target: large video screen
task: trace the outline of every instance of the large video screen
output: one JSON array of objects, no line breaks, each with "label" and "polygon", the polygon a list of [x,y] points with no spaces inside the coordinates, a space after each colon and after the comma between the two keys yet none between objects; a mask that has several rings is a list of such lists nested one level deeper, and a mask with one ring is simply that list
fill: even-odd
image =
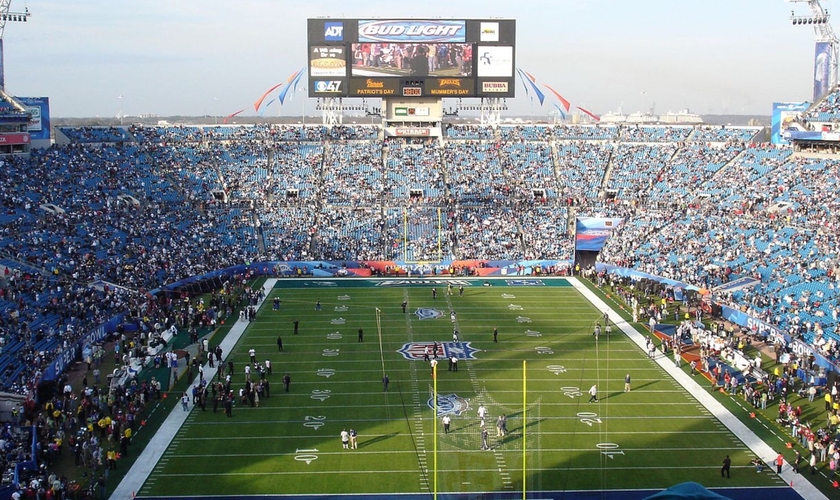
[{"label": "large video screen", "polygon": [[514,97],[515,37],[515,20],[431,20],[409,19],[387,20],[321,19],[308,19],[309,97]]}]

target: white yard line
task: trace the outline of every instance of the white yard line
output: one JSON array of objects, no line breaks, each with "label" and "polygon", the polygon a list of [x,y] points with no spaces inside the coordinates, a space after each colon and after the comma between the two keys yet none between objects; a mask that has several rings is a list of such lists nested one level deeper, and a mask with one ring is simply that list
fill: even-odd
[{"label": "white yard line", "polygon": [[[666,356],[658,356],[655,360],[673,379],[683,387],[722,423],[772,470],[775,470],[774,462],[778,452],[764,442],[735,416],[711,395],[708,391],[689,375],[675,366],[673,360]],[[610,318],[616,318],[615,325],[644,351],[645,347],[645,336],[640,333],[629,323],[622,319],[618,312],[608,305],[576,278],[571,277],[567,280],[588,300],[600,311],[610,311]],[[790,465],[786,463],[780,476],[788,484],[793,484],[793,489],[804,498],[810,500],[829,500],[826,496],[812,484],[793,471]]]}]

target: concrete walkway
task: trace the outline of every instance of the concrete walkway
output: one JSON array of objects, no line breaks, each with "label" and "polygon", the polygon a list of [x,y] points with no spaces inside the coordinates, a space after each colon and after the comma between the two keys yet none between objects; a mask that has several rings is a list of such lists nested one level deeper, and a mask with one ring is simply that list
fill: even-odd
[{"label": "concrete walkway", "polygon": [[[134,494],[138,492],[148,478],[181,427],[192,411],[183,411],[181,405],[177,404],[166,419],[137,459],[127,474],[111,495],[110,499],[123,499],[128,500],[134,498]],[[242,336],[249,323],[237,320],[220,344],[225,357],[229,355]],[[263,285],[264,295],[266,298],[275,285],[276,279],[269,279]],[[204,365],[205,373],[214,374],[216,370]],[[197,374],[189,387],[199,383],[199,378]],[[264,300],[258,304],[258,308],[263,304]]]},{"label": "concrete walkway", "polygon": [[[774,460],[779,453],[763,441],[718,401],[702,386],[692,377],[680,368],[676,367],[672,358],[660,354],[654,359],[673,379],[687,390],[708,410],[718,419],[759,458],[767,464],[771,471],[775,470]],[[576,278],[568,278],[570,283],[588,300],[601,311],[609,311],[610,318],[619,318],[614,324],[645,352],[646,337],[640,333],[629,323],[621,318],[618,312],[608,305]],[[825,495],[801,475],[794,473],[790,465],[786,463],[783,467],[780,477],[788,484],[793,484],[793,489],[805,499],[812,500],[828,500]]]}]

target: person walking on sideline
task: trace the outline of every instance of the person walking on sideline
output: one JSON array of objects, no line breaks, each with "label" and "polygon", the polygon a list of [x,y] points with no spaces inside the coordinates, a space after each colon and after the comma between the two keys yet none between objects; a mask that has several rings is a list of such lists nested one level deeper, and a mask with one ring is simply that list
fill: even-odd
[{"label": "person walking on sideline", "polygon": [[775,460],[778,475],[782,472],[782,468],[784,463],[784,458],[782,454],[780,453],[779,452]]},{"label": "person walking on sideline", "polygon": [[590,397],[589,402],[594,402],[592,401],[598,402],[597,395],[597,386],[593,385],[589,390]]},{"label": "person walking on sideline", "polygon": [[625,377],[624,392],[630,392],[631,388],[631,376],[628,372]]}]

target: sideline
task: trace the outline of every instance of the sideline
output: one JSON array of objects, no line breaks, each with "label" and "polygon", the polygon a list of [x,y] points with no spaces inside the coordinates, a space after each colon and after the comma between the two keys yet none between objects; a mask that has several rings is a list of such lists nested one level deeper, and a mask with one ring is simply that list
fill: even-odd
[{"label": "sideline", "polygon": [[[666,356],[657,356],[654,360],[678,383],[692,394],[694,398],[707,409],[770,468],[771,472],[775,470],[774,461],[778,453],[763,441],[718,401],[702,386],[693,378],[681,369],[676,367],[671,359]],[[614,310],[584,285],[575,277],[565,278],[588,300],[601,311],[610,311],[610,317],[619,319],[613,323],[632,341],[645,351],[645,337]],[[791,466],[786,462],[780,477],[805,499],[812,500],[829,500],[826,496],[809,481],[800,475],[793,472]]]},{"label": "sideline", "polygon": [[[120,483],[111,494],[111,499],[133,499],[142,487],[184,423],[193,411],[194,406],[188,411],[183,411],[179,403],[173,409]],[[249,323],[245,321],[241,321],[237,318],[235,323],[220,344],[226,357],[232,352],[234,347],[238,343]],[[263,286],[264,297],[268,297],[277,280],[273,278],[266,280]],[[199,378],[198,374],[189,386],[191,387],[199,382]],[[210,370],[209,365],[205,365],[205,373],[215,373],[215,370]],[[257,309],[259,310],[266,298],[257,303]]]}]

